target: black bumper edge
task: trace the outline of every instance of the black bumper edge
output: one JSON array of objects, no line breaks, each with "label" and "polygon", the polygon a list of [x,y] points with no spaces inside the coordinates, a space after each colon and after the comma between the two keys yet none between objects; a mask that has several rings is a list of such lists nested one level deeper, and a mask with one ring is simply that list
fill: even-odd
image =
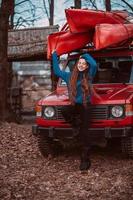
[{"label": "black bumper edge", "polygon": [[[89,128],[88,130],[88,134],[93,137],[102,137],[109,138],[122,137],[133,136],[133,131],[130,130],[133,130],[133,127],[128,127],[114,128],[106,127],[104,128]],[[63,128],[45,127],[40,127],[36,125],[33,125],[32,127],[32,131],[33,135],[36,135],[40,133],[44,134],[49,137],[53,138],[60,137],[71,137],[75,136],[75,133],[73,129],[71,128]]]},{"label": "black bumper edge", "polygon": [[37,135],[39,132],[38,126],[36,125],[32,125],[32,134],[36,136],[37,136]]}]

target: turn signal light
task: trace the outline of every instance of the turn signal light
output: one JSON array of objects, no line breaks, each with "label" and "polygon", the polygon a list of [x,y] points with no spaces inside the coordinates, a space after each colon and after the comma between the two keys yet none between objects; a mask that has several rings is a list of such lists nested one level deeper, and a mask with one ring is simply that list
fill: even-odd
[{"label": "turn signal light", "polygon": [[35,109],[36,111],[36,115],[37,117],[41,117],[42,115],[42,106],[37,105]]},{"label": "turn signal light", "polygon": [[125,108],[125,112],[126,116],[133,116],[133,105],[131,104],[127,104]]}]

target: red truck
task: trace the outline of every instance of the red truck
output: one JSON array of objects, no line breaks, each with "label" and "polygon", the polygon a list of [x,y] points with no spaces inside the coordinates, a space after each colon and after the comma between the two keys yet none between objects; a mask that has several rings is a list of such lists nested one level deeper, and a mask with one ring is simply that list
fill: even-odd
[{"label": "red truck", "polygon": [[[93,138],[103,138],[108,141],[112,138],[119,138],[121,142],[121,149],[124,154],[129,157],[133,158],[133,51],[131,45],[130,47],[112,48],[104,50],[88,52],[96,59],[98,65],[98,69],[97,73],[93,82],[93,86],[98,94],[101,96],[101,100],[96,97],[97,96],[92,96],[91,121],[91,125],[88,130]],[[63,107],[70,105],[67,88],[65,82],[59,78],[56,90],[51,93],[43,99],[39,100],[36,107],[36,124],[32,128],[33,132],[39,139],[39,146],[42,154],[46,156],[51,153],[58,149],[64,141],[68,138],[73,140],[77,135],[73,129],[70,124],[66,123],[62,115],[61,111]],[[79,52],[69,54],[65,65],[63,70],[72,70],[72,67],[79,55],[83,53],[83,49]]]}]

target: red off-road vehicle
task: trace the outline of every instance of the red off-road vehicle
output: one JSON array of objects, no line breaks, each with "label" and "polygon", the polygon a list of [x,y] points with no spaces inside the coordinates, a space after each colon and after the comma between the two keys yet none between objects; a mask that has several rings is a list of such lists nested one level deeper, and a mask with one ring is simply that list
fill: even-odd
[{"label": "red off-road vehicle", "polygon": [[[119,48],[111,49],[100,51],[88,51],[96,60],[98,64],[98,70],[94,80],[93,85],[97,93],[101,96],[101,100],[94,96],[92,96],[91,121],[91,126],[88,130],[93,138],[103,138],[107,140],[114,138],[119,138],[121,141],[121,149],[125,155],[127,155],[133,158],[133,52],[132,47],[128,48]],[[59,79],[56,90],[44,98],[38,101],[36,108],[36,125],[33,126],[33,133],[37,135],[39,139],[39,145],[41,152],[45,155],[47,155],[51,152],[55,151],[56,146],[57,147],[69,138],[73,139],[78,136],[74,131],[70,124],[66,123],[62,115],[61,108],[70,105],[67,88],[65,83],[63,80]],[[72,70],[72,67],[78,57],[80,53],[75,54],[69,54],[64,67],[64,70]]]}]

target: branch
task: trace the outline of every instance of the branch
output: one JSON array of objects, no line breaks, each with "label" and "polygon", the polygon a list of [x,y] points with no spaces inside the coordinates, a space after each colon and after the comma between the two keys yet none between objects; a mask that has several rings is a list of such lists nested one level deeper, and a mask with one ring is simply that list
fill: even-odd
[{"label": "branch", "polygon": [[48,19],[49,19],[49,15],[46,5],[45,0],[43,0],[44,8]]},{"label": "branch", "polygon": [[94,0],[90,0],[91,3],[93,7],[97,10],[99,9],[97,8],[95,0],[93,1]]},{"label": "branch", "polygon": [[51,0],[48,0],[48,4],[50,5],[51,4]]},{"label": "branch", "polygon": [[30,0],[23,0],[23,1],[15,4],[15,6],[17,6],[29,1]]},{"label": "branch", "polygon": [[123,2],[133,11],[133,7],[128,3],[124,0],[120,0]]},{"label": "branch", "polygon": [[94,0],[89,0],[91,1],[85,0],[84,5],[84,6],[88,6],[86,7],[91,6],[93,9],[94,7],[97,11],[98,9],[96,5],[96,1]]},{"label": "branch", "polygon": [[[111,2],[115,5],[117,5],[123,7],[123,9],[127,9],[126,8],[127,5],[130,9],[131,7],[132,12],[133,10],[132,6],[128,4],[128,6],[126,2],[126,5],[122,5],[121,3],[118,3],[114,1],[115,2]],[[124,0],[121,0],[121,1],[125,3]],[[133,12],[132,13],[133,15]]]}]

